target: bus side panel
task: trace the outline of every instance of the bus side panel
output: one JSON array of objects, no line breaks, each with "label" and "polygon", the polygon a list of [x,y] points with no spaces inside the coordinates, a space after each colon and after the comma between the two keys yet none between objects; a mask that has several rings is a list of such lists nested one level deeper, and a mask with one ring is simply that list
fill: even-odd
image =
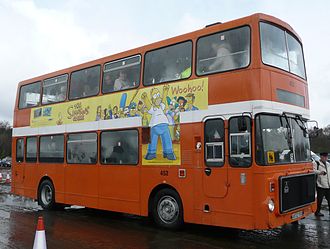
[{"label": "bus side panel", "polygon": [[65,202],[69,204],[73,204],[80,205],[92,208],[98,208],[98,186],[99,188],[98,179],[98,169],[97,165],[93,165],[85,164],[87,165],[79,164],[69,164],[65,166]]},{"label": "bus side panel", "polygon": [[37,199],[38,183],[39,175],[37,163],[24,163],[24,188],[25,196],[27,196],[34,199]]},{"label": "bus side panel", "polygon": [[114,210],[120,212],[140,215],[140,165],[112,165],[101,165],[99,168],[99,209]]}]

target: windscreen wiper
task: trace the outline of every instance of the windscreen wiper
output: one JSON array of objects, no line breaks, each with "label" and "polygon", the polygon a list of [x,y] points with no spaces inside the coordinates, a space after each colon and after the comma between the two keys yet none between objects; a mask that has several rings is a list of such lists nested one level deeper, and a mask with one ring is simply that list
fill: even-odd
[{"label": "windscreen wiper", "polygon": [[307,133],[308,133],[307,128],[304,123],[302,119],[301,115],[296,115],[297,121],[298,119],[301,123],[300,125],[299,122],[297,122],[298,126],[302,129],[304,137],[306,137]]},{"label": "windscreen wiper", "polygon": [[288,131],[288,143],[290,147],[292,143],[292,131],[289,121],[289,119],[286,113],[284,111],[282,115],[284,117],[287,123],[286,127]]}]

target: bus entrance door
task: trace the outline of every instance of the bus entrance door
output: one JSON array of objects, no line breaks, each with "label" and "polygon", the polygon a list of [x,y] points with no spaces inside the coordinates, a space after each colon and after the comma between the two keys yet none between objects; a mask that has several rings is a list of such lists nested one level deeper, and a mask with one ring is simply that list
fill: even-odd
[{"label": "bus entrance door", "polygon": [[204,153],[203,178],[203,190],[206,197],[224,197],[227,192],[227,188],[226,184],[227,180],[227,172],[228,168],[224,166],[224,151],[225,133],[224,120],[220,118],[213,118],[211,119],[206,119],[204,126]]},{"label": "bus entrance door", "polygon": [[204,194],[208,197],[225,197],[225,196],[227,192],[227,172],[228,168],[226,167],[216,168],[218,167],[209,167],[205,164],[203,175],[203,184]]}]

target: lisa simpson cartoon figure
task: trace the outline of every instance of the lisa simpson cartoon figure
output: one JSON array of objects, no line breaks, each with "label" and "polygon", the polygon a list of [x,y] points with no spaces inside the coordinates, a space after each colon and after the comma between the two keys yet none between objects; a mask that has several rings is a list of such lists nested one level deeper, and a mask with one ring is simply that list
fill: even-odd
[{"label": "lisa simpson cartoon figure", "polygon": [[151,118],[149,126],[151,127],[150,132],[151,141],[148,146],[148,150],[145,159],[150,160],[156,158],[156,154],[158,138],[160,136],[162,144],[163,152],[163,157],[169,160],[175,160],[176,158],[173,151],[172,142],[168,125],[169,125],[168,119],[165,114],[165,106],[164,102],[166,101],[166,97],[168,94],[169,86],[165,85],[163,89],[163,97],[157,88],[153,88],[150,92],[151,98],[151,103],[149,99],[146,92],[142,93],[141,97],[143,101],[148,109],[148,112],[151,116]]}]

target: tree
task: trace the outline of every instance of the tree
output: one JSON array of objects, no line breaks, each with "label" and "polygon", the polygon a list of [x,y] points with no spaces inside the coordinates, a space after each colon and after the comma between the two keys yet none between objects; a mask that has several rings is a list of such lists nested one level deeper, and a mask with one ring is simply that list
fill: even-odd
[{"label": "tree", "polygon": [[7,121],[0,121],[0,159],[1,159],[7,156],[11,156],[11,150],[12,132],[12,127],[11,127],[9,122]]},{"label": "tree", "polygon": [[318,129],[320,130],[311,131],[309,132],[310,136],[310,138],[311,150],[316,153],[326,152],[330,152],[330,125],[329,125],[324,128]]}]

